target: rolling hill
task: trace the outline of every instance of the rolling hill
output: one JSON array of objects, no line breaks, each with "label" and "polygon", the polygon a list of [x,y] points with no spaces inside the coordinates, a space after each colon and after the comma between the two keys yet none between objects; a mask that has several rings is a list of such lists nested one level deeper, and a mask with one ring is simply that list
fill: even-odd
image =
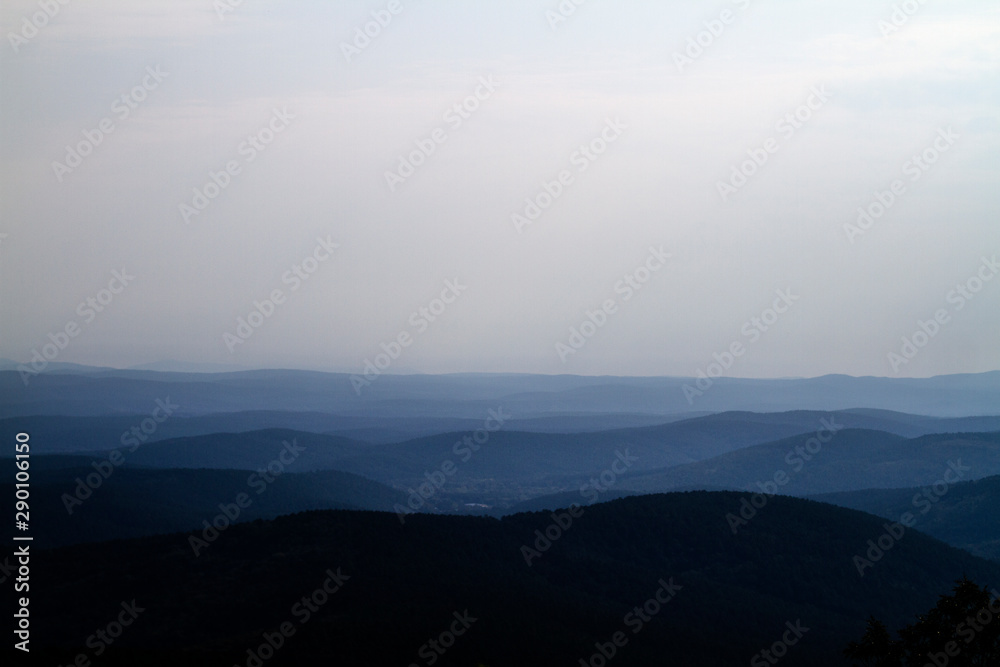
[{"label": "rolling hill", "polygon": [[[406,503],[406,494],[373,481],[349,473],[328,471],[294,474],[265,475],[238,470],[118,468],[96,486],[88,486],[81,480],[96,479],[95,469],[72,456],[61,465],[52,460],[64,457],[38,457],[44,466],[35,468],[31,491],[32,499],[31,510],[34,543],[41,549],[79,543],[131,538],[197,529],[220,514],[220,504],[232,508],[241,493],[247,498],[232,521],[242,522],[317,509],[346,509],[392,511],[396,503]],[[0,505],[13,511],[8,499],[14,498],[13,484],[0,484],[4,500]]]},{"label": "rolling hill", "polygon": [[[267,666],[314,664],[423,664],[434,651],[428,641],[453,633],[435,664],[498,667],[573,664],[614,647],[616,666],[660,664],[664,656],[689,667],[747,664],[794,626],[800,638],[783,659],[782,665],[844,666],[841,649],[863,632],[866,618],[873,614],[895,627],[912,621],[964,574],[986,587],[1000,583],[1000,567],[908,530],[861,576],[855,559],[886,532],[885,521],[856,511],[779,496],[736,536],[724,518],[740,500],[740,494],[696,492],[628,498],[590,507],[569,523],[548,513],[521,514],[501,519],[415,515],[402,526],[392,514],[342,511],[309,513],[231,527],[196,556],[185,533],[36,552],[32,564],[43,575],[31,583],[36,657],[58,665],[87,650],[82,641],[134,599],[143,614],[101,657],[101,665],[245,664],[281,626],[288,629],[278,651],[267,651]],[[526,558],[525,547],[540,549],[539,555]],[[547,531],[549,544],[538,540]]]},{"label": "rolling hill", "polygon": [[[439,418],[431,416],[407,418],[353,416],[314,412],[258,410],[194,416],[174,415],[141,433],[145,443],[217,433],[240,433],[274,428],[332,435],[364,442],[391,443],[443,433],[474,431],[482,426],[483,418]],[[37,442],[36,454],[61,454],[98,451],[121,446],[123,438],[130,440],[136,438],[131,429],[141,426],[155,407],[155,403],[143,414],[91,416],[35,415],[0,419],[0,434],[10,437],[20,431],[30,432]],[[511,429],[534,433],[575,433],[658,425],[688,417],[677,416],[628,414],[580,414],[510,420]],[[1000,430],[1000,417],[996,426]]]},{"label": "rolling hill", "polygon": [[[505,423],[492,433],[480,432],[482,443],[469,441],[475,430],[440,433],[401,442],[375,445],[333,436],[282,429],[218,433],[148,442],[127,456],[131,464],[152,467],[203,467],[252,469],[269,461],[281,447],[281,442],[298,438],[306,448],[300,463],[306,469],[342,469],[381,480],[412,482],[450,458],[460,465],[455,477],[490,477],[519,480],[555,476],[588,474],[605,469],[625,447],[636,457],[632,472],[678,466],[814,430],[825,420],[850,428],[887,427],[905,433],[933,433],[940,428],[974,420],[939,420],[896,414],[890,416],[851,412],[833,413],[797,411],[785,413],[723,413],[652,426],[578,433],[544,433],[516,431]],[[980,418],[980,425],[991,426],[991,419]],[[108,448],[100,446],[94,450],[76,449],[90,453]],[[77,443],[94,442],[84,435]]]},{"label": "rolling hill", "polygon": [[871,489],[814,496],[816,500],[863,511],[896,520],[906,512],[912,513],[916,519],[915,528],[950,544],[963,548],[978,556],[1000,561],[1000,475],[967,482],[902,489]]},{"label": "rolling hill", "polygon": [[617,488],[650,493],[682,488],[726,488],[759,491],[768,486],[782,494],[803,496],[840,491],[916,486],[935,483],[955,464],[961,462],[963,479],[967,480],[1000,474],[1000,433],[933,434],[910,439],[883,432],[858,429],[844,429],[835,433],[827,444],[814,441],[811,446],[807,444],[814,434],[807,434],[742,449],[703,461],[659,471],[633,474],[622,479]]}]

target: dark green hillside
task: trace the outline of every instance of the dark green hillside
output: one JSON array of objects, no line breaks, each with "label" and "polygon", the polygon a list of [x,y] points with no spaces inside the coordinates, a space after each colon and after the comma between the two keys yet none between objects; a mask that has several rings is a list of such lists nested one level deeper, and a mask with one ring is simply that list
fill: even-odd
[{"label": "dark green hillside", "polygon": [[[800,417],[785,416],[772,423],[772,416],[747,415],[744,423],[734,414],[717,421],[705,418],[652,427],[572,434],[530,433],[500,428],[491,432],[479,431],[480,443],[471,440],[472,432],[445,433],[391,444],[373,445],[333,436],[279,429],[178,438],[146,444],[127,456],[130,466],[189,468],[201,467],[250,469],[266,464],[280,452],[284,442],[295,439],[306,449],[296,464],[300,470],[338,469],[405,487],[421,483],[425,475],[450,460],[457,466],[450,482],[491,479],[528,484],[543,480],[574,489],[578,478],[606,470],[626,448],[634,458],[629,473],[648,471],[648,475],[635,481],[635,490],[657,491],[700,484],[741,488],[752,481],[742,479],[752,472],[770,478],[783,463],[788,452],[807,441],[823,419],[839,419],[818,413],[803,413]],[[806,480],[856,465],[858,458],[873,450],[888,464],[903,456],[916,459],[904,473],[947,462],[947,455],[967,455],[989,474],[1000,472],[1000,466],[988,460],[1000,441],[1000,434],[929,435],[907,441],[895,434],[846,428],[838,432],[827,451],[806,469],[795,484],[807,484]],[[863,484],[858,470],[852,475],[862,487],[888,485],[900,477],[892,465],[886,465],[880,478],[878,469],[869,469],[868,484]],[[816,492],[845,489],[843,484]],[[803,432],[804,424],[813,424],[813,431]]]},{"label": "dark green hillside", "polygon": [[[885,532],[882,520],[850,510],[792,498],[774,498],[735,536],[725,518],[740,507],[741,494],[696,492],[630,498],[589,507],[528,567],[521,549],[554,521],[550,513],[522,514],[503,519],[422,515],[411,517],[402,526],[393,514],[339,511],[309,513],[229,528],[196,559],[184,534],[39,552],[32,561],[39,574],[32,601],[38,646],[64,646],[49,662],[71,659],[102,620],[114,618],[122,602],[134,600],[147,611],[101,659],[101,665],[162,665],[178,659],[160,648],[212,653],[217,665],[246,665],[248,648],[260,645],[263,635],[290,621],[294,634],[266,665],[423,665],[420,648],[447,630],[458,612],[477,619],[436,664],[501,667],[576,665],[621,631],[628,642],[615,653],[614,665],[678,664],[692,667],[749,664],[755,654],[780,639],[790,623],[809,628],[781,664],[819,667],[846,664],[840,650],[864,631],[866,619],[873,614],[897,628],[909,622],[964,574],[985,586],[1000,583],[1000,567],[909,530],[862,578],[852,560]],[[338,572],[351,578],[304,622],[293,606]],[[659,594],[668,601],[637,626],[634,609]],[[683,587],[668,595],[660,582]],[[188,655],[183,664],[201,664],[198,657]]]},{"label": "dark green hillside", "polygon": [[[155,430],[145,435],[148,442],[216,433],[238,433],[276,428],[335,435],[358,441],[390,443],[447,432],[472,431],[481,426],[485,416],[470,418],[448,418],[429,415],[408,418],[387,416],[344,415],[315,412],[259,410],[184,416],[182,409],[187,406],[179,406],[176,412],[158,424]],[[37,443],[36,453],[51,454],[101,450],[121,446],[121,436],[143,422],[157,406],[154,401],[141,413],[101,416],[32,415],[0,419],[0,433],[9,437],[20,431],[30,432]],[[544,433],[576,433],[659,425],[678,420],[682,416],[631,414],[568,414],[511,421],[513,430]],[[927,418],[905,416],[924,424]]]},{"label": "dark green hillside", "polygon": [[523,501],[504,511],[502,515],[509,515],[528,512],[549,511],[566,507],[574,503],[585,506],[595,503],[606,502],[639,494],[631,491],[620,491],[613,488],[609,488],[595,495],[592,491],[588,496],[584,496],[579,490],[552,494]]},{"label": "dark green hillside", "polygon": [[902,489],[873,489],[816,496],[816,500],[864,511],[879,516],[897,518],[905,512],[913,513],[917,520],[916,528],[948,543],[965,549],[982,557],[1000,561],[1000,475],[968,482],[954,484]]},{"label": "dark green hillside", "polygon": [[1000,474],[1000,433],[933,434],[911,439],[877,431],[845,429],[838,431],[827,444],[813,442],[814,454],[806,448],[813,433],[743,449],[699,462],[660,471],[631,475],[619,482],[617,489],[650,492],[661,492],[679,488],[723,488],[760,490],[759,484],[774,484],[776,475],[785,474],[786,482],[778,487],[778,493],[801,496],[858,489],[906,487],[933,483],[943,476],[952,462],[970,468],[962,472],[966,480]]},{"label": "dark green hillside", "polygon": [[[475,430],[443,433],[390,444],[370,445],[333,436],[303,433],[280,428],[240,433],[220,433],[149,443],[128,457],[131,464],[156,467],[250,467],[263,464],[281,449],[281,441],[296,438],[309,448],[301,460],[308,469],[342,469],[379,480],[411,484],[448,459],[458,464],[456,479],[494,478],[524,481],[552,476],[570,476],[598,472],[608,467],[627,446],[636,458],[635,469],[651,470],[678,465],[802,432],[805,424],[818,423],[822,413],[806,413],[798,418],[740,414],[745,421],[735,417],[718,420],[704,418],[657,426],[571,434],[522,432],[515,430],[516,422],[504,423],[479,446],[466,440]],[[491,420],[489,426],[494,429],[499,423]]]},{"label": "dark green hillside", "polygon": [[268,429],[243,433],[219,433],[166,440],[143,445],[132,452],[124,450],[128,466],[164,468],[205,468],[251,470],[263,467],[281,455],[293,441],[302,451],[297,450],[293,471],[306,471],[338,469],[337,462],[365,451],[370,445],[335,436],[316,434],[284,429]]},{"label": "dark green hillside", "polygon": [[[270,429],[282,429],[316,433],[330,431],[343,427],[356,427],[366,425],[367,421],[319,413],[262,410],[194,416],[184,416],[184,405],[175,404],[171,398],[170,406],[173,412],[168,416],[152,401],[143,413],[101,416],[66,416],[52,415],[13,417],[0,420],[0,433],[12,435],[18,431],[30,432],[35,443],[34,454],[67,454],[81,452],[105,451],[114,448],[129,448],[164,440],[221,433],[241,433]],[[146,431],[133,432],[136,427],[140,428],[146,420]],[[147,421],[155,410],[156,419],[151,422]]]},{"label": "dark green hillside", "polygon": [[[1000,417],[978,417],[943,419],[878,410],[852,410],[830,413],[802,410],[778,413],[728,412],[703,416],[579,413],[526,418],[514,413],[504,430],[532,433],[575,433],[616,431],[612,436],[625,441],[667,443],[687,461],[703,459],[750,445],[762,443],[815,429],[821,418],[833,418],[847,427],[880,430],[908,437],[945,432],[1000,431]],[[241,433],[270,429],[282,429],[333,435],[364,442],[392,443],[444,433],[472,431],[482,426],[485,415],[469,418],[371,416],[353,416],[314,412],[259,410],[187,416],[183,413],[186,407],[178,403],[175,412],[142,435],[147,443],[177,438],[222,433]],[[100,451],[122,446],[123,436],[131,443],[130,431],[146,420],[157,406],[154,400],[141,413],[95,416],[32,415],[0,419],[0,435],[11,437],[20,430],[33,434],[36,455]],[[9,455],[0,451],[0,459]]]},{"label": "dark green hillside", "polygon": [[[352,474],[335,471],[270,476],[271,482],[249,471],[198,469],[169,469],[161,470],[118,468],[94,489],[79,485],[79,480],[97,480],[94,467],[77,467],[42,470],[37,465],[32,486],[31,514],[35,545],[40,548],[169,533],[197,528],[220,513],[219,503],[232,504],[242,492],[249,499],[237,518],[240,522],[315,509],[361,509],[391,511],[396,503],[406,503],[405,494],[376,482]],[[4,500],[0,505],[14,512],[9,500],[15,496],[12,484],[2,484],[0,488]],[[43,463],[64,457],[37,457],[34,461]]]}]

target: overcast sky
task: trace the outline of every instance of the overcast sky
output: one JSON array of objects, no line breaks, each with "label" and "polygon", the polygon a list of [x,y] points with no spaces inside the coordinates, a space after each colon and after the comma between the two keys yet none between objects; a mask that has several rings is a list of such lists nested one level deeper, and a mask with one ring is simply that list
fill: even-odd
[{"label": "overcast sky", "polygon": [[[1000,281],[991,262],[1000,252],[1000,9],[994,0],[908,3],[909,15],[892,2],[771,0],[702,2],[588,0],[579,6],[556,0],[243,1],[183,0],[51,0],[48,18],[38,2],[9,0],[0,5],[4,42],[0,52],[0,356],[24,363],[47,344],[52,360],[123,367],[161,361],[358,371],[402,337],[397,359],[378,358],[388,372],[514,372],[692,376],[719,358],[726,375],[744,377],[850,375],[919,376],[1000,369]],[[858,225],[859,207],[881,215]]]}]

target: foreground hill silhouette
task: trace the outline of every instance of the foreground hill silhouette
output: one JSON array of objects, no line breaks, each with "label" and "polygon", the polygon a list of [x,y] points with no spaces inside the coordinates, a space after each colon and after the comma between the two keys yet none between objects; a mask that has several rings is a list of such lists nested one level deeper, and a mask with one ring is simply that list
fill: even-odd
[{"label": "foreground hill silhouette", "polygon": [[940,667],[967,667],[1000,665],[1000,597],[998,589],[981,588],[965,577],[956,583],[951,594],[941,596],[934,608],[921,615],[916,622],[899,630],[898,638],[894,638],[884,624],[873,617],[869,622],[864,637],[845,648],[845,655],[864,664],[882,667],[899,667],[930,664]]},{"label": "foreground hill silhouette", "polygon": [[[84,641],[134,600],[145,611],[100,658],[100,665],[247,665],[252,652],[285,623],[292,633],[265,665],[428,665],[429,642],[451,628],[463,631],[435,665],[543,666],[580,664],[617,636],[627,641],[615,649],[614,665],[679,664],[689,666],[746,664],[796,626],[801,635],[781,665],[847,665],[841,649],[862,634],[872,614],[894,628],[905,626],[964,575],[986,586],[1000,584],[1000,567],[907,529],[860,576],[857,559],[886,533],[885,520],[851,510],[800,499],[774,496],[734,536],[726,515],[739,511],[744,494],[694,492],[628,498],[584,508],[581,516],[557,515],[564,528],[554,528],[552,513],[519,514],[502,519],[413,515],[403,525],[394,514],[344,511],[313,512],[229,527],[195,554],[185,533],[37,552],[32,566],[41,574],[32,583],[36,651],[53,664],[66,664],[82,651],[94,658]],[[335,590],[307,617],[296,604],[326,583]],[[657,610],[640,623],[633,609],[646,605]],[[539,549],[527,565],[524,546]],[[551,545],[538,541],[538,531],[550,533]],[[659,593],[665,604],[649,604]]]}]

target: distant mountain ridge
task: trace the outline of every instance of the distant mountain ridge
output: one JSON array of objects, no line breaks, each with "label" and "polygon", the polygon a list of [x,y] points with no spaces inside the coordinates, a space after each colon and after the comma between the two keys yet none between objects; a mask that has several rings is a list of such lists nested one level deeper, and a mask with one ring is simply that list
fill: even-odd
[{"label": "distant mountain ridge", "polygon": [[[538,434],[562,434],[605,433],[626,442],[632,439],[641,441],[660,440],[687,449],[687,462],[752,444],[814,429],[822,418],[835,418],[848,427],[879,430],[909,437],[933,433],[1000,431],[1000,416],[937,418],[880,410],[850,410],[833,412],[799,410],[780,413],[729,412],[688,417],[683,415],[598,414],[566,414],[524,418],[509,417],[502,430]],[[357,441],[390,444],[427,437],[474,431],[482,427],[484,419],[444,418],[431,415],[408,418],[364,416],[356,417],[317,412],[260,410],[192,416],[176,414],[143,433],[143,444],[175,438],[274,429],[328,434]],[[38,415],[0,418],[0,433],[12,436],[20,431],[30,432],[36,440],[35,453],[58,454],[101,451],[123,446],[122,435],[143,423],[148,413],[92,416]],[[708,449],[694,453],[693,445],[704,445]],[[0,459],[11,453],[0,451]]]},{"label": "distant mountain ridge", "polygon": [[[443,433],[474,431],[482,426],[484,419],[422,417],[404,418],[351,416],[314,412],[258,410],[191,416],[174,416],[156,426],[154,431],[142,433],[147,443],[175,438],[225,433],[237,433],[276,428],[332,435],[359,441],[387,444]],[[0,433],[30,432],[36,440],[38,453],[55,454],[98,451],[121,446],[122,435],[141,424],[148,414],[89,416],[36,415],[0,419]],[[511,420],[506,428],[535,433],[581,433],[661,424],[690,418],[686,416],[664,416],[629,414],[560,415]],[[1000,416],[994,419],[1000,430]]]},{"label": "distant mountain ridge", "polygon": [[926,378],[885,378],[830,375],[816,378],[783,380],[718,378],[692,403],[685,398],[684,387],[696,381],[689,378],[653,377],[605,377],[484,374],[440,375],[381,375],[361,391],[356,392],[348,374],[280,370],[221,373],[178,373],[130,370],[76,368],[70,371],[26,375],[27,387],[17,370],[0,371],[0,390],[6,399],[0,407],[0,417],[46,414],[83,416],[122,413],[142,414],[155,400],[171,396],[185,415],[258,410],[329,412],[345,415],[416,417],[432,414],[438,417],[482,418],[487,409],[501,407],[520,418],[571,413],[620,413],[671,414],[740,410],[774,412],[802,409],[831,411],[863,407],[942,417],[998,414],[1000,407],[1000,371]]}]

